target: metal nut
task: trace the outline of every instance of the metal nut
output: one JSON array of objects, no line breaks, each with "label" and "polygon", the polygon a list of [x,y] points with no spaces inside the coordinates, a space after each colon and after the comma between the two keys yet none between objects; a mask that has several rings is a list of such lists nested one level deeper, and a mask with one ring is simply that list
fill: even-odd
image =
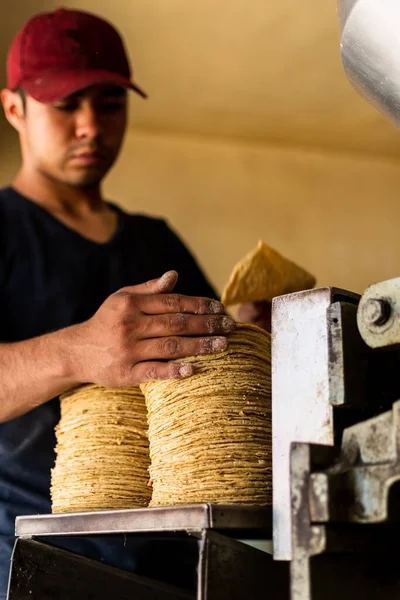
[{"label": "metal nut", "polygon": [[369,299],[365,304],[362,310],[362,316],[367,325],[381,326],[385,324],[389,320],[391,313],[391,308],[390,303],[383,299]]}]

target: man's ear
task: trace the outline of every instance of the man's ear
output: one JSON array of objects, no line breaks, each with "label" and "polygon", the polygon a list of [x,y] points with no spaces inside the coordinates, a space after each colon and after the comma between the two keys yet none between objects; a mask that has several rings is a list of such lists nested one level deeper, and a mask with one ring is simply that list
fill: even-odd
[{"label": "man's ear", "polygon": [[17,91],[13,91],[8,89],[3,89],[1,92],[1,99],[5,115],[9,123],[19,132],[21,131],[25,116],[23,101],[20,95]]}]

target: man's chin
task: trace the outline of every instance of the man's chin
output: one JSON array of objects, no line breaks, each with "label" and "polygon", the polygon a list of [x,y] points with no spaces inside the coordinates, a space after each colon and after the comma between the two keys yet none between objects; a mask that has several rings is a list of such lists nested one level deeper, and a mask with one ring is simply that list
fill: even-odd
[{"label": "man's chin", "polygon": [[75,176],[68,177],[67,183],[75,187],[82,188],[91,188],[99,185],[106,175],[108,171],[100,170],[94,170],[89,170],[83,173],[75,174]]},{"label": "man's chin", "polygon": [[99,186],[104,176],[100,177],[94,178],[87,178],[76,181],[70,182],[70,185],[77,188],[86,189],[94,188]]}]

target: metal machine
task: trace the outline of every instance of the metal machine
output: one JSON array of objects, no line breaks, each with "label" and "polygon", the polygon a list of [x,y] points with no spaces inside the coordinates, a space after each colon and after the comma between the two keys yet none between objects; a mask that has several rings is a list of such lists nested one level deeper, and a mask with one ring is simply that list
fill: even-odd
[{"label": "metal machine", "polygon": [[[323,289],[277,298],[273,310],[273,519],[274,559],[290,563],[290,599],[295,600],[351,598],[357,593],[364,599],[391,599],[400,596],[400,569],[397,564],[400,476],[400,278],[376,284],[367,289],[362,298],[343,290]],[[341,58],[346,75],[357,91],[396,126],[400,127],[400,3],[396,0],[338,0]]]},{"label": "metal machine", "polygon": [[[263,598],[278,600],[347,600],[358,594],[365,600],[391,600],[400,596],[400,569],[397,558],[400,506],[400,278],[370,286],[362,296],[334,288],[323,288],[277,297],[273,303],[272,379],[273,399],[273,531],[271,509],[202,504],[189,506],[20,517],[16,524],[17,540],[11,572],[9,600],[110,598],[220,600],[249,600]],[[195,581],[191,587],[181,585],[179,574],[173,583],[136,575],[99,563],[48,544],[50,537],[121,535],[145,535],[152,539],[175,540],[189,538],[198,540]],[[273,536],[273,555],[249,545],[248,540],[267,540]]]},{"label": "metal machine", "polygon": [[319,289],[280,297],[273,301],[273,467],[274,559],[290,564],[290,600],[351,599],[357,592],[364,600],[393,599],[400,596],[400,569],[397,559],[400,505],[400,278],[370,286],[361,298],[354,294],[333,288]]},{"label": "metal machine", "polygon": [[389,119],[398,128],[400,124],[400,65],[399,61],[400,39],[398,34],[400,21],[400,6],[397,0],[338,0],[338,4],[341,33],[341,57],[345,72],[349,80],[362,96]]}]

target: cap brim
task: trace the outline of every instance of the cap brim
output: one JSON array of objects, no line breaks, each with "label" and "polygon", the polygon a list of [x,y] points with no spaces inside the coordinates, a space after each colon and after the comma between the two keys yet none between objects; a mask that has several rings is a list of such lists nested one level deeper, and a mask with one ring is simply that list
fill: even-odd
[{"label": "cap brim", "polygon": [[147,98],[147,94],[128,78],[118,74],[107,71],[95,70],[88,70],[84,71],[67,71],[48,74],[45,74],[40,77],[24,82],[21,86],[25,92],[37,101],[43,103],[51,103],[71,95],[87,87],[98,84],[107,84],[119,86],[127,89],[131,89],[137,93],[143,98]]}]

